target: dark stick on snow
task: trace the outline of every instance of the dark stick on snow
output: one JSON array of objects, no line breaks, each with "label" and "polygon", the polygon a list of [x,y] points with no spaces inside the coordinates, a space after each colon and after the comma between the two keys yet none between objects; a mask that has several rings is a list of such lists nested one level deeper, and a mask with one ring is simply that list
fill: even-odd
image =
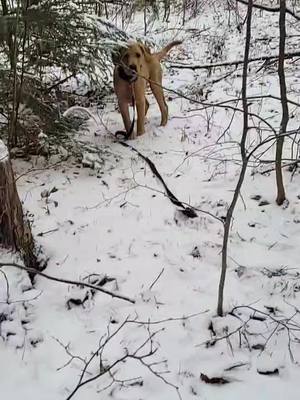
[{"label": "dark stick on snow", "polygon": [[186,217],[191,218],[195,218],[198,216],[195,211],[192,207],[187,207],[179,200],[177,198],[170,190],[166,184],[164,180],[154,164],[149,158],[145,156],[141,153],[135,148],[124,141],[118,140],[118,141],[121,145],[130,149],[139,155],[149,166],[151,170],[158,179],[162,184],[166,192],[166,194],[170,201],[175,205],[182,209],[180,210]]},{"label": "dark stick on snow", "polygon": [[157,277],[150,286],[149,289],[150,291],[153,287],[157,282],[163,273],[164,272],[164,268],[162,268],[162,269]]},{"label": "dark stick on snow", "polygon": [[134,304],[135,300],[130,298],[126,296],[120,295],[99,287],[98,285],[94,285],[86,282],[70,280],[70,279],[59,278],[52,276],[46,274],[34,268],[31,268],[27,267],[14,263],[0,263],[0,268],[1,268],[5,266],[9,266],[13,267],[29,272],[29,273],[39,275],[49,280],[55,281],[56,282],[68,284],[77,286],[82,287],[87,287],[92,289],[106,294],[111,296],[112,297],[118,298]]}]

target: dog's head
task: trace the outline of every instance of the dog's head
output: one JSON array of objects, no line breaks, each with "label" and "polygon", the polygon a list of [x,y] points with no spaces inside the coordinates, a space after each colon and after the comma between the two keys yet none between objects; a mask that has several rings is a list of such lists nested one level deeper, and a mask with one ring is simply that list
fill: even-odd
[{"label": "dog's head", "polygon": [[119,65],[120,73],[122,78],[128,77],[127,78],[128,81],[133,82],[137,79],[139,75],[143,75],[143,72],[145,68],[146,56],[151,53],[148,48],[144,45],[140,43],[133,43],[125,47],[120,48],[117,54],[113,57],[113,61],[115,65]]}]

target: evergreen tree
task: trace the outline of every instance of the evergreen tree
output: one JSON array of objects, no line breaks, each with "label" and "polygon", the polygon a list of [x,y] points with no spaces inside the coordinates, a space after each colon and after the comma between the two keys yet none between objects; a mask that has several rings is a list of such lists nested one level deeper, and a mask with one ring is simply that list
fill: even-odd
[{"label": "evergreen tree", "polygon": [[[21,143],[28,143],[37,138],[37,134],[42,130],[47,134],[56,133],[69,126],[61,116],[57,104],[57,92],[59,85],[71,77],[83,76],[87,82],[89,88],[105,88],[111,72],[111,52],[116,43],[124,41],[127,37],[125,33],[94,13],[95,9],[95,2],[88,2],[64,0],[1,0],[0,17],[0,127],[2,134],[6,133],[9,146],[13,147]],[[97,1],[97,6],[101,5],[101,1]]]}]

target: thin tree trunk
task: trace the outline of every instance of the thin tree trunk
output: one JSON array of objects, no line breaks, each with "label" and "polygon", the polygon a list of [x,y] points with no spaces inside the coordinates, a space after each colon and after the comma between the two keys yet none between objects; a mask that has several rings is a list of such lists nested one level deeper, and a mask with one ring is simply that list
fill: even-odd
[{"label": "thin tree trunk", "polygon": [[183,0],[183,4],[182,15],[182,24],[184,27],[186,20],[186,0]]},{"label": "thin tree trunk", "polygon": [[[6,41],[9,49],[9,51],[10,65],[12,70],[13,64],[12,65],[13,56],[13,45],[12,34],[12,30],[9,26],[8,29]],[[1,0],[2,10],[2,14],[3,16],[7,16],[9,13],[8,3],[7,0]]]},{"label": "thin tree trunk", "polygon": [[[280,6],[279,27],[280,33],[279,54],[278,73],[280,85],[281,100],[282,110],[282,117],[280,127],[280,135],[286,132],[289,116],[287,97],[286,83],[285,79],[284,62],[285,45],[286,37],[286,26],[285,22],[286,16],[286,0],[280,0]],[[282,205],[286,198],[283,180],[282,171],[282,157],[284,141],[284,136],[279,136],[276,145],[276,173],[277,195],[276,201],[278,205]]]},{"label": "thin tree trunk", "polygon": [[35,252],[34,240],[33,239],[29,222],[25,220],[21,203],[17,191],[11,164],[9,157],[8,150],[4,144],[0,139],[0,246],[18,251],[20,252],[26,267],[34,268],[38,268],[38,264]]},{"label": "thin tree trunk", "polygon": [[2,10],[3,16],[7,15],[8,13],[8,9],[7,0],[1,0]]},{"label": "thin tree trunk", "polygon": [[144,0],[144,8],[143,12],[144,22],[144,36],[148,35],[147,34],[147,0]]},{"label": "thin tree trunk", "polygon": [[253,0],[249,0],[248,4],[246,37],[244,57],[242,87],[243,117],[243,130],[240,147],[242,162],[242,167],[237,184],[235,189],[233,198],[227,212],[224,224],[224,232],[222,250],[222,264],[218,295],[217,315],[223,316],[223,305],[224,291],[227,268],[227,257],[229,236],[233,214],[245,176],[249,159],[246,153],[246,149],[245,145],[248,132],[248,114],[247,91],[247,79],[249,59],[249,55],[251,36],[252,9],[253,5]]},{"label": "thin tree trunk", "polygon": [[17,131],[16,131],[18,111],[18,84],[19,86],[18,79],[17,63],[18,53],[18,45],[19,13],[20,13],[19,0],[17,1],[16,24],[14,35],[13,46],[13,50],[10,58],[11,68],[11,72],[13,80],[12,91],[12,110],[9,115],[9,121],[8,144],[10,148],[11,148],[17,145]]},{"label": "thin tree trunk", "polygon": [[[18,86],[17,94],[16,99],[16,110],[14,130],[16,138],[15,139],[15,146],[17,143],[18,138],[17,135],[17,126],[19,115],[20,105],[23,93],[24,76],[25,60],[25,50],[26,42],[28,35],[28,26],[27,19],[25,19],[24,24],[24,28],[22,42],[22,52],[21,71],[20,82]],[[29,5],[29,0],[25,0],[24,3],[23,13],[27,13],[27,12]]]}]

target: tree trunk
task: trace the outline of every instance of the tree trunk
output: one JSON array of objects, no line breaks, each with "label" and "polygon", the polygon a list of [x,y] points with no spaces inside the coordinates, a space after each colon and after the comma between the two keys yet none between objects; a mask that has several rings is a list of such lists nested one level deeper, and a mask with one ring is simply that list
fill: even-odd
[{"label": "tree trunk", "polygon": [[4,15],[4,16],[8,14],[8,9],[7,0],[1,0],[2,10],[2,15]]},{"label": "tree trunk", "polygon": [[19,44],[18,37],[19,25],[20,11],[20,7],[19,0],[17,0],[16,9],[16,25],[14,35],[14,39],[11,43],[12,48],[10,51],[10,60],[12,80],[12,110],[9,116],[9,132],[8,142],[9,148],[13,148],[13,147],[17,146],[18,141],[18,137],[16,127],[17,129],[18,113],[18,109],[19,105],[18,102],[19,82],[17,66],[18,62]]},{"label": "tree trunk", "polygon": [[242,89],[243,113],[243,130],[240,147],[242,163],[242,167],[232,200],[226,215],[226,218],[224,224],[224,232],[222,250],[222,259],[221,274],[219,283],[217,312],[218,316],[223,316],[223,305],[224,291],[227,268],[228,244],[231,225],[233,215],[244,180],[246,174],[249,158],[247,155],[246,142],[249,127],[248,120],[249,117],[247,97],[247,85],[248,73],[249,57],[251,37],[252,12],[253,6],[253,0],[249,0],[247,14],[247,23],[245,43],[244,60],[243,70]]},{"label": "tree trunk", "polygon": [[[289,113],[288,109],[286,84],[284,66],[284,58],[286,35],[286,24],[285,20],[286,14],[286,0],[280,0],[280,9],[279,26],[280,34],[279,55],[278,72],[280,85],[280,89],[282,110],[282,116],[279,133],[282,135],[286,133],[287,126],[289,118]],[[279,136],[277,140],[276,147],[276,174],[277,192],[277,196],[276,201],[278,205],[282,205],[286,198],[282,172],[282,157],[284,141],[284,136]]]},{"label": "tree trunk", "polygon": [[17,191],[11,164],[9,157],[8,150],[4,144],[0,139],[0,246],[18,251],[20,252],[26,267],[38,268],[37,258],[35,254],[35,247],[29,222],[25,220],[21,203]]}]

